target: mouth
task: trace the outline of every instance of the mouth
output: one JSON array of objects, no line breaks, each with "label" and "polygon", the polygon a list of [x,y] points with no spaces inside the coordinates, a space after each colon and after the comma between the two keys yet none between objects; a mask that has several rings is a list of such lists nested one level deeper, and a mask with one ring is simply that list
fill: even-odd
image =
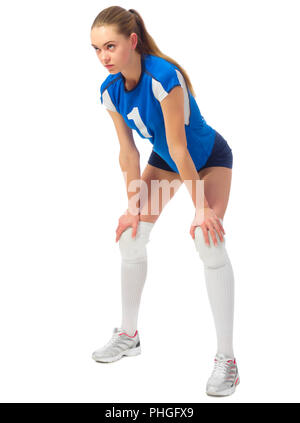
[{"label": "mouth", "polygon": [[105,65],[106,68],[110,68],[114,66],[115,65]]}]

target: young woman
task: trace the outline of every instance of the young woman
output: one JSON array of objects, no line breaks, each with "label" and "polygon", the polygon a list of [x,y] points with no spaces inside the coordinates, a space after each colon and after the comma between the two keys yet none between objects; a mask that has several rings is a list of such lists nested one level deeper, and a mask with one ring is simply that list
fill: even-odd
[{"label": "young woman", "polygon": [[[210,395],[231,395],[240,381],[233,348],[234,274],[225,246],[223,221],[229,198],[232,173],[232,150],[222,136],[206,123],[199,110],[191,83],[187,74],[179,64],[161,52],[148,32],[140,15],[136,10],[114,6],[103,9],[94,21],[91,30],[91,42],[102,65],[108,69],[109,74],[101,86],[101,101],[108,111],[114,123],[120,145],[119,163],[125,178],[129,207],[120,218],[116,233],[116,240],[119,244],[121,256],[122,324],[114,329],[112,337],[108,343],[93,353],[93,359],[99,362],[113,362],[124,356],[133,356],[141,353],[140,341],[137,325],[139,306],[147,272],[147,256],[146,247],[152,229],[167,202],[184,182],[188,189],[195,207],[195,217],[189,230],[203,264],[207,289],[216,329],[218,346],[213,371],[207,383],[206,392]],[[154,146],[144,173],[140,174],[139,152],[135,145],[132,132],[133,128],[143,138],[148,139]],[[174,190],[160,202],[157,198],[158,191],[153,182],[167,181]],[[138,202],[129,184],[140,181]],[[199,197],[201,182],[203,195]],[[133,204],[138,205],[137,212]]]}]

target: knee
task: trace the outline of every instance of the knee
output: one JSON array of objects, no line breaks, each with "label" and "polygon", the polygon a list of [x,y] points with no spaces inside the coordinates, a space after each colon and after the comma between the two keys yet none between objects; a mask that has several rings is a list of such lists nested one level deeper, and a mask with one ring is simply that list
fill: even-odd
[{"label": "knee", "polygon": [[210,244],[209,247],[205,242],[205,241],[201,227],[196,227],[195,232],[195,238],[194,240],[196,249],[198,252],[201,259],[206,267],[213,268],[219,268],[225,265],[229,260],[227,252],[225,246],[225,236],[223,242],[221,242],[217,233],[215,231],[218,243],[219,244],[214,245],[212,238],[208,231]]},{"label": "knee", "polygon": [[135,238],[132,238],[132,227],[129,227],[125,230],[123,232],[119,240],[119,246],[121,255],[124,262],[131,263],[138,263],[147,260],[147,255],[146,246],[150,239],[149,240],[150,233],[154,224],[149,222],[139,221],[137,232]]}]

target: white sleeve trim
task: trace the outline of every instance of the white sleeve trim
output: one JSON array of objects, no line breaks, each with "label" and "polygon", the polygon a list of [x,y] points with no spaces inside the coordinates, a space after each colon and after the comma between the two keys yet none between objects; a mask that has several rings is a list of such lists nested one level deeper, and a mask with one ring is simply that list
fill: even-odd
[{"label": "white sleeve trim", "polygon": [[164,89],[161,83],[155,79],[153,77],[152,80],[152,90],[155,97],[160,103],[168,94]]},{"label": "white sleeve trim", "polygon": [[109,110],[116,112],[118,112],[117,111],[112,101],[107,89],[103,92],[102,97],[104,106]]},{"label": "white sleeve trim", "polygon": [[[190,113],[190,109],[188,91],[183,75],[176,69],[175,69],[179,81],[184,93],[184,110],[185,124],[188,125],[189,123]],[[160,102],[168,95],[167,91],[165,91],[161,83],[155,79],[153,77],[152,80],[152,90],[154,95],[156,99]]]}]

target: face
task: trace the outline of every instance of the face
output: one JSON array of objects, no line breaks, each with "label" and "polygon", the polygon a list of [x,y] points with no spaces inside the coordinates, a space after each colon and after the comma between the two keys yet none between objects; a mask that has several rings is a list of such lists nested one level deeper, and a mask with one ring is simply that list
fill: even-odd
[{"label": "face", "polygon": [[111,74],[114,74],[123,71],[130,61],[131,55],[133,53],[137,43],[137,36],[134,32],[128,39],[115,31],[113,26],[102,26],[91,29],[91,43],[95,49],[98,58],[103,66],[109,65],[113,65],[112,67],[106,68]]}]

